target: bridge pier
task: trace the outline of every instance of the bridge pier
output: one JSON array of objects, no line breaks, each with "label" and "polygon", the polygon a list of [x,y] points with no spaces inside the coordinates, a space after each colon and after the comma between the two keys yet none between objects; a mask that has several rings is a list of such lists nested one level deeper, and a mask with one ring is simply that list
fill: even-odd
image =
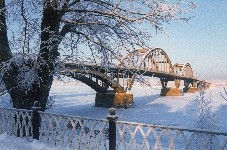
[{"label": "bridge pier", "polygon": [[211,84],[206,82],[203,82],[204,90],[208,90],[209,89]]},{"label": "bridge pier", "polygon": [[132,93],[122,92],[116,92],[113,90],[109,90],[105,93],[96,93],[95,103],[95,107],[112,107],[127,108],[131,106],[132,104],[133,106],[133,95]]},{"label": "bridge pier", "polygon": [[[198,91],[198,88],[197,83],[198,85],[197,81],[191,81],[191,82],[187,80],[184,81],[184,86],[186,87],[183,88],[183,92],[186,93],[194,93]],[[192,86],[190,86],[191,83]]]},{"label": "bridge pier", "polygon": [[179,79],[175,79],[175,87],[167,87],[168,79],[164,78],[159,79],[161,80],[162,87],[161,91],[160,96],[182,96],[183,94],[181,89],[179,89],[180,84],[180,80]]},{"label": "bridge pier", "polygon": [[198,91],[207,90],[210,88],[211,84],[212,83],[203,82],[205,81],[201,81],[199,82],[198,83]]}]

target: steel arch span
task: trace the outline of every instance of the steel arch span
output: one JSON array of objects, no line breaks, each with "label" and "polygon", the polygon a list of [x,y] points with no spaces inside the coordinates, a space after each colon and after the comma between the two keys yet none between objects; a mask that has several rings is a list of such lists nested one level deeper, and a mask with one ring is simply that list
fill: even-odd
[{"label": "steel arch span", "polygon": [[143,60],[143,64],[142,64],[146,70],[148,70],[160,72],[173,73],[173,67],[170,59],[166,52],[163,49],[159,48],[155,48],[148,50],[148,52],[144,58]]},{"label": "steel arch span", "polygon": [[174,74],[177,75],[186,77],[190,78],[194,78],[193,70],[190,64],[188,63],[184,64],[180,64],[176,63],[175,65],[174,63],[173,70]]},{"label": "steel arch span", "polygon": [[123,63],[119,65],[124,67],[132,69],[133,68],[138,70],[142,70],[160,72],[173,73],[173,66],[169,57],[165,51],[163,49],[159,48],[154,48],[150,49],[139,49],[132,52],[127,55],[122,61]]},{"label": "steel arch span", "polygon": [[190,64],[188,63],[187,62],[184,66],[183,73],[182,75],[186,77],[194,78],[192,77],[194,77],[193,70]]}]

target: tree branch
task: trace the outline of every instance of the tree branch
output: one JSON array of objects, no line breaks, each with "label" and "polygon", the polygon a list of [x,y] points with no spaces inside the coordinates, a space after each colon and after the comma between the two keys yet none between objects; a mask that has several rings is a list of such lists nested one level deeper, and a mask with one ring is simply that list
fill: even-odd
[{"label": "tree branch", "polygon": [[[223,98],[223,99],[227,101],[227,98],[223,96],[223,95],[220,91],[220,93]],[[224,91],[226,96],[227,96],[227,92],[224,86]]]}]

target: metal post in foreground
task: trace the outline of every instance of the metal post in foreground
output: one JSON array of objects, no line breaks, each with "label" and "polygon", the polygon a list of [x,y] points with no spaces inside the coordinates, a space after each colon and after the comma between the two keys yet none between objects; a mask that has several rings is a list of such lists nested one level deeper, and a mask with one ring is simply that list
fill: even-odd
[{"label": "metal post in foreground", "polygon": [[109,121],[109,150],[116,150],[116,122],[118,118],[118,116],[116,116],[116,108],[109,108],[109,113],[107,117],[106,117]]},{"label": "metal post in foreground", "polygon": [[33,139],[35,139],[39,140],[39,135],[40,121],[40,115],[38,111],[39,111],[41,107],[40,106],[37,100],[36,102],[35,100],[34,105],[32,108],[33,113],[32,120],[33,132],[32,130]]}]

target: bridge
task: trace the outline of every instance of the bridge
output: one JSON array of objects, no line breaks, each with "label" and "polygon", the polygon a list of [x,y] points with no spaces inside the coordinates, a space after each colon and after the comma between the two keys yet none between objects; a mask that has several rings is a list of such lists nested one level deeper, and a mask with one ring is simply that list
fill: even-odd
[{"label": "bridge", "polygon": [[[140,49],[128,54],[118,65],[114,64],[110,64],[84,63],[80,62],[68,61],[65,64],[65,69],[60,73],[66,76],[76,79],[86,84],[96,91],[95,106],[102,107],[122,107],[126,108],[133,104],[133,93],[129,92],[131,89],[135,80],[140,75],[160,78],[161,83],[162,87],[160,94],[162,96],[182,96],[184,92],[195,92],[202,88],[207,89],[211,84],[204,81],[199,80],[195,77],[191,66],[189,63],[185,64],[172,64],[167,54],[163,49],[159,48],[154,48],[152,49]],[[174,80],[175,86],[171,87],[167,87],[167,83]],[[179,88],[181,81],[184,81],[184,86],[183,91]],[[113,90],[109,90],[110,87]]]}]

